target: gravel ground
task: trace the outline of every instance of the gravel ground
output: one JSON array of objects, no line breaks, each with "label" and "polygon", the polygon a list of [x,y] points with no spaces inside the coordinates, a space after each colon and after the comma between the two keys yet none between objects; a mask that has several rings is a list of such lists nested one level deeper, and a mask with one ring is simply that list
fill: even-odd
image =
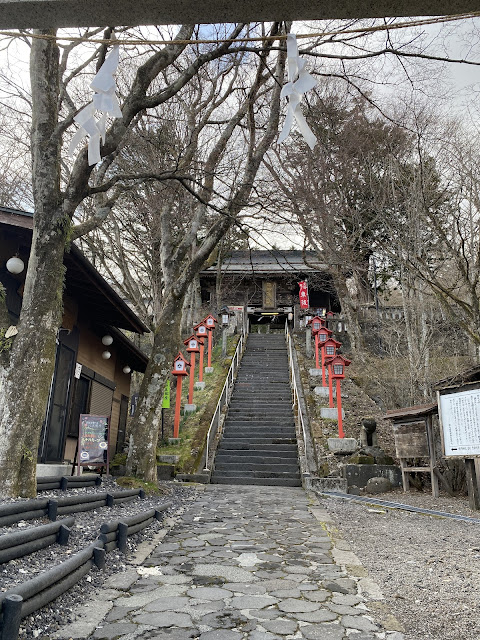
[{"label": "gravel ground", "polygon": [[[393,613],[404,626],[406,640],[478,640],[480,636],[480,619],[478,613],[480,601],[480,524],[470,523],[423,515],[392,509],[378,508],[337,499],[318,497],[335,521],[345,540],[349,542],[373,579],[379,584]],[[480,513],[469,509],[467,498],[453,498],[441,495],[437,500],[427,493],[404,493],[399,491],[377,496],[378,498],[432,510],[443,511],[480,518]]]},{"label": "gravel ground", "polygon": [[[76,522],[72,528],[67,546],[54,545],[30,555],[9,562],[0,566],[0,591],[4,592],[65,560],[76,552],[92,543],[100,533],[100,526],[105,522],[121,519],[148,510],[168,501],[172,501],[172,506],[165,512],[165,516],[174,515],[195,497],[196,493],[195,489],[171,482],[159,484],[164,494],[158,497],[149,497],[119,504],[111,508],[105,507],[90,511],[73,514]],[[151,539],[163,526],[161,522],[154,521],[148,528],[128,538],[129,553],[125,556],[116,550],[107,553],[106,568],[101,571],[95,568],[74,587],[46,607],[23,619],[19,638],[37,638],[46,640],[57,629],[74,619],[76,609],[88,599],[104,582],[112,574],[126,570],[129,566],[128,558],[140,542]],[[42,492],[39,497],[60,497],[106,491],[123,490],[111,479],[103,481],[101,487],[73,489],[66,491],[56,491]],[[0,535],[48,523],[48,519],[23,521],[9,527],[0,528]],[[6,500],[0,504],[12,501]]]}]

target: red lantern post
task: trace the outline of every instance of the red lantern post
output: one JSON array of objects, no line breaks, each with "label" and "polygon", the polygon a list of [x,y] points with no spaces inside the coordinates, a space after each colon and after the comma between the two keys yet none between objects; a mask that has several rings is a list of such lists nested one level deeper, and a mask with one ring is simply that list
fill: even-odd
[{"label": "red lantern post", "polygon": [[193,401],[194,381],[195,365],[196,353],[200,353],[199,341],[193,333],[189,338],[184,341],[184,343],[186,346],[186,351],[191,354],[190,369],[189,376],[190,374],[189,388],[188,403],[193,411]]},{"label": "red lantern post", "polygon": [[[325,365],[325,358],[324,345],[326,340],[330,338],[333,332],[325,327],[321,327],[315,335],[316,339],[316,345],[319,344],[321,349],[321,357],[322,379],[322,386],[325,387],[327,386],[326,382]],[[316,348],[318,353],[318,345]],[[317,363],[318,363],[318,355],[317,357]]]},{"label": "red lantern post", "polygon": [[176,391],[176,399],[174,423],[174,428],[173,437],[178,439],[179,433],[180,412],[181,406],[182,381],[184,376],[188,375],[187,370],[187,366],[190,366],[180,351],[174,361],[174,365],[172,373],[177,378]]},{"label": "red lantern post", "polygon": [[328,360],[328,364],[331,368],[332,374],[332,378],[336,379],[336,393],[337,401],[338,423],[339,438],[344,438],[343,424],[340,382],[345,376],[345,367],[350,365],[351,361],[339,354],[338,354]]},{"label": "red lantern post", "polygon": [[201,389],[204,385],[203,380],[203,375],[204,349],[204,340],[207,336],[208,332],[206,325],[202,322],[196,325],[195,325],[193,329],[196,334],[197,339],[199,339],[200,352],[199,365],[199,376],[198,381]]},{"label": "red lantern post", "polygon": [[[341,343],[332,338],[328,338],[324,344],[325,364],[327,364],[327,360],[331,358],[336,355],[336,351],[341,345]],[[329,376],[328,374],[329,398],[329,407],[334,408],[333,399],[332,368],[331,369],[331,364],[328,364],[328,368]]]},{"label": "red lantern post", "polygon": [[316,364],[315,368],[318,369],[320,368],[319,361],[319,344],[318,333],[320,329],[324,327],[324,321],[320,316],[315,316],[307,323],[311,325],[312,334],[315,338],[315,358]]},{"label": "red lantern post", "polygon": [[203,323],[206,327],[208,331],[208,350],[207,367],[208,373],[212,372],[211,362],[212,344],[212,333],[215,328],[215,325],[217,322],[213,315],[209,314],[203,321]]}]

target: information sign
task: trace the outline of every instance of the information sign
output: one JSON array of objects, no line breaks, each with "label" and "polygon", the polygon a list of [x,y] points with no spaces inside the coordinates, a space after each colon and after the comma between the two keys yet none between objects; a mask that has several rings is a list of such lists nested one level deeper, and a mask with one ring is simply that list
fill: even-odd
[{"label": "information sign", "polygon": [[81,414],[79,421],[79,429],[78,452],[79,466],[99,466],[108,465],[109,423],[109,417],[86,414]]},{"label": "information sign", "polygon": [[162,408],[170,408],[170,381],[168,380],[165,386],[164,391],[162,403]]},{"label": "information sign", "polygon": [[480,389],[472,389],[467,391],[439,394],[439,412],[442,429],[444,455],[448,457],[464,457],[480,456]]}]

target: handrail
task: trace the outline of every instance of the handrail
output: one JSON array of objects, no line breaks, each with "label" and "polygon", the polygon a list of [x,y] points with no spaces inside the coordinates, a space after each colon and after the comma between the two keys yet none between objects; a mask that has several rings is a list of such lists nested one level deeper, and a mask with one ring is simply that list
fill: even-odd
[{"label": "handrail", "polygon": [[305,424],[302,410],[299,399],[298,387],[293,360],[293,344],[288,325],[288,321],[285,322],[285,334],[288,350],[288,356],[290,375],[290,382],[293,400],[292,409],[294,409],[297,404],[297,413],[298,421],[301,427],[306,454],[307,442]]},{"label": "handrail", "polygon": [[206,437],[206,450],[204,471],[209,471],[208,464],[209,453],[211,437],[215,437],[220,426],[221,410],[226,403],[227,405],[230,388],[234,385],[235,375],[237,370],[242,356],[247,336],[244,325],[242,327],[242,331],[234,353],[230,367],[227,374],[226,379],[219,397]]}]

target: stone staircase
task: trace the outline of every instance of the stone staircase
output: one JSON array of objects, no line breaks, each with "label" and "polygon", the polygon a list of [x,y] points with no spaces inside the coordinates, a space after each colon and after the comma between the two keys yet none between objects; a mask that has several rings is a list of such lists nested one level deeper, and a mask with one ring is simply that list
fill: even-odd
[{"label": "stone staircase", "polygon": [[225,484],[244,484],[290,486],[301,486],[294,418],[292,407],[287,350],[283,334],[250,334],[234,388],[225,423],[223,436],[217,449],[211,482]]}]

